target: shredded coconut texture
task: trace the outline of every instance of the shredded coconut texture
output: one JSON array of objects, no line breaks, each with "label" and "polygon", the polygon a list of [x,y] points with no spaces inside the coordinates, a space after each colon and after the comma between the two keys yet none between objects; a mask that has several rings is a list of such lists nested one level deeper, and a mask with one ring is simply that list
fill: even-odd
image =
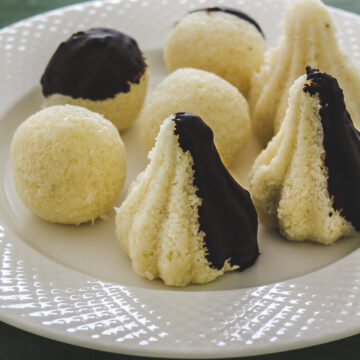
[{"label": "shredded coconut texture", "polygon": [[279,129],[286,112],[289,90],[294,81],[305,72],[307,65],[325,72],[336,78],[344,92],[346,106],[357,129],[360,129],[360,108],[358,99],[360,98],[360,75],[359,67],[340,48],[336,35],[336,27],[326,6],[320,0],[299,0],[290,6],[286,13],[284,25],[284,34],[276,47],[269,50],[265,55],[265,61],[260,70],[253,75],[249,100],[253,125],[264,146]]},{"label": "shredded coconut texture", "polygon": [[333,208],[333,200],[329,194],[327,185],[328,171],[324,161],[325,157],[325,151],[323,145],[323,132],[319,110],[319,99],[303,91],[306,80],[306,74],[298,78],[290,90],[289,103],[285,118],[281,125],[279,132],[271,140],[266,148],[255,161],[250,178],[250,192],[261,222],[270,227],[278,227],[283,235],[289,240],[298,241],[308,240],[324,244],[331,244],[342,236],[351,234],[354,230],[353,226],[339,212]]},{"label": "shredded coconut texture", "polygon": [[160,277],[167,285],[178,286],[184,286],[192,283],[201,284],[209,282],[221,275],[226,271],[235,270],[237,266],[231,267],[228,259],[221,270],[212,267],[206,257],[207,250],[204,244],[204,233],[199,231],[198,210],[202,200],[196,195],[196,189],[193,184],[193,160],[189,151],[183,152],[174,133],[174,122],[169,118],[162,124],[155,146],[149,155],[150,162],[146,169],[140,174],[131,186],[127,197],[120,208],[116,209],[116,232],[121,246],[131,259],[134,271],[143,277],[152,280]]},{"label": "shredded coconut texture", "polygon": [[248,103],[239,91],[232,85],[215,74],[201,70],[187,68],[177,70],[164,79],[146,101],[138,120],[138,127],[142,143],[148,152],[153,146],[161,124],[171,114],[179,112],[191,112],[201,117],[214,133],[215,144],[225,165],[231,165],[239,151],[243,149],[249,140],[251,125]]},{"label": "shredded coconut texture", "polygon": [[139,83],[129,83],[130,88],[129,92],[119,92],[115,97],[102,100],[93,100],[81,98],[74,98],[68,95],[56,94],[52,94],[45,98],[41,108],[43,108],[51,106],[68,104],[81,106],[98,113],[102,115],[113,123],[119,131],[123,131],[131,126],[137,117],[143,105],[147,90],[148,82],[148,70],[142,76]]},{"label": "shredded coconut texture", "polygon": [[23,203],[36,214],[47,221],[68,224],[78,224],[94,220],[99,217],[104,216],[114,204],[123,186],[126,174],[125,148],[117,129],[107,120],[100,115],[79,106],[65,105],[60,105],[46,108],[31,116],[19,126],[14,135],[11,146],[11,158],[13,174],[16,189]]},{"label": "shredded coconut texture", "polygon": [[252,74],[260,68],[264,58],[264,53],[267,47],[264,38],[257,28],[249,22],[234,15],[222,12],[214,12],[200,11],[189,14],[176,24],[168,36],[164,48],[164,57],[166,66],[169,72],[182,68],[188,67],[200,69],[215,73],[237,87],[242,94],[247,95]]}]

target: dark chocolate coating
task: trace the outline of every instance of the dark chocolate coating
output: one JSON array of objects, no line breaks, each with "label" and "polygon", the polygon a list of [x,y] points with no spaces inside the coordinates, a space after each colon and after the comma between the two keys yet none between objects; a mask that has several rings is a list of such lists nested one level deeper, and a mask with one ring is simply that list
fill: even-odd
[{"label": "dark chocolate coating", "polygon": [[53,55],[41,79],[41,83],[44,96],[55,94],[67,95],[76,98],[81,98],[93,100],[102,100],[115,97],[116,94],[129,92],[131,83],[138,84],[146,69],[146,64],[135,40],[127,35],[113,29],[99,28],[95,28],[74,34],[66,41],[61,43]]},{"label": "dark chocolate coating", "polygon": [[181,112],[175,114],[174,120],[175,124],[175,133],[178,137],[179,144],[184,152],[189,151],[193,159],[194,179],[194,185],[197,189],[197,196],[202,199],[202,203],[199,207],[199,218],[200,230],[205,233],[204,239],[207,250],[207,258],[214,268],[221,269],[227,259],[231,257],[231,265],[238,265],[240,271],[252,265],[256,260],[259,254],[257,239],[258,224],[256,211],[248,192],[235,181],[222,163],[213,141],[213,132],[199,117],[191,113]]},{"label": "dark chocolate coating", "polygon": [[218,6],[220,7],[213,7],[198,9],[194,10],[189,13],[192,13],[201,11],[212,12],[222,12],[236,16],[250,23],[254,26],[255,26],[257,30],[261,33],[261,34],[265,39],[265,36],[259,24],[252,18],[246,14],[241,11],[237,9],[232,8],[223,6]]},{"label": "dark chocolate coating", "polygon": [[314,69],[307,67],[307,79],[310,80],[310,84],[305,84],[304,91],[313,96],[317,94],[320,102],[320,108],[319,112],[323,131],[323,144],[325,151],[325,164],[328,170],[328,190],[331,197],[333,197],[333,206],[335,210],[341,211],[341,215],[345,217],[354,226],[356,230],[360,230],[360,134],[356,129],[346,108],[342,89],[340,88],[336,79],[327,74]]}]

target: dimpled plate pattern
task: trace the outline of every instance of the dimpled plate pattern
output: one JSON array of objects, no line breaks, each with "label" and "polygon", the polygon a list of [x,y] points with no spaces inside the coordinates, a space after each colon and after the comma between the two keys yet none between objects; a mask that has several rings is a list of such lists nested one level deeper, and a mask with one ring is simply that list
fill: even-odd
[{"label": "dimpled plate pattern", "polygon": [[[103,281],[57,263],[27,245],[14,229],[3,205],[7,200],[1,176],[0,203],[0,319],[11,324],[40,335],[66,342],[97,349],[145,356],[207,358],[241,356],[273,352],[313,345],[351,335],[360,332],[360,249],[356,250],[335,263],[306,275],[281,282],[249,288],[221,291],[189,291],[155,290]],[[169,29],[178,18],[189,10],[204,6],[205,0],[108,0],[77,5],[47,13],[16,24],[0,31],[0,135],[8,130],[4,120],[16,107],[16,102],[37,86],[41,74],[55,45],[80,28],[105,26],[123,29],[138,40],[140,47],[145,51],[161,47]],[[271,45],[275,44],[281,30],[277,25],[282,18],[285,5],[291,1],[273,0],[227,0],[226,5],[238,7],[256,18],[261,24]],[[339,34],[345,48],[359,61],[360,55],[356,34],[360,33],[360,18],[352,14],[331,9],[340,29]],[[0,151],[2,169],[8,162],[8,151]],[[224,0],[206,1],[206,5],[225,3]],[[8,148],[11,139],[4,139],[2,145]]]}]

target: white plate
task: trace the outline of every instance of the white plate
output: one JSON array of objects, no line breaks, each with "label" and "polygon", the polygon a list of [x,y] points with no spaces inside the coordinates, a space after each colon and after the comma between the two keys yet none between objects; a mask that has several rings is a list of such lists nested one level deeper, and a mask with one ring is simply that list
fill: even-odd
[{"label": "white plate", "polygon": [[[151,73],[150,92],[165,75],[161,49],[165,37],[174,22],[190,9],[224,3],[226,1],[154,0],[109,0],[78,5],[41,15],[0,30],[0,162],[2,171],[0,181],[0,320],[46,337],[91,348],[136,355],[193,358],[232,357],[281,351],[317,344],[352,335],[360,331],[360,261],[359,236],[339,240],[335,245],[327,247],[311,244],[295,244],[287,242],[276,233],[260,228],[259,240],[262,253],[256,265],[242,273],[227,274],[211,284],[180,289],[167,288],[160,282],[152,282],[139,278],[131,269],[131,264],[118,247],[114,233],[114,215],[110,214],[108,221],[97,221],[94,226],[61,226],[47,223],[35,217],[20,203],[13,186],[9,164],[9,146],[13,132],[20,122],[39,109],[41,102],[39,79],[51,55],[59,43],[76,31],[96,26],[108,26],[124,31],[136,38],[148,57]],[[270,45],[274,45],[282,29],[278,25],[283,16],[284,5],[289,1],[232,0],[225,5],[238,7],[253,16],[263,27]],[[331,10],[340,28],[340,35],[346,49],[358,60],[360,56],[356,34],[360,33],[360,18],[346,12]],[[145,165],[146,157],[137,140],[136,131],[132,129],[123,135],[127,145],[129,171],[126,186]],[[249,168],[258,148],[253,141],[233,169],[241,181]],[[125,197],[125,188],[118,203]]]}]

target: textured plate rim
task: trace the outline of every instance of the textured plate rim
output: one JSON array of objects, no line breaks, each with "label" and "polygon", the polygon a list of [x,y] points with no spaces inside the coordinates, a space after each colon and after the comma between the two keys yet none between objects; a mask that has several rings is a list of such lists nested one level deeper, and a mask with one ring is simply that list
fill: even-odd
[{"label": "textured plate rim", "polygon": [[[302,338],[293,343],[289,342],[286,344],[277,343],[267,344],[253,348],[248,347],[245,349],[241,347],[229,350],[222,348],[217,352],[211,351],[207,353],[206,351],[197,352],[192,349],[180,352],[164,345],[159,349],[142,348],[137,346],[122,344],[119,348],[119,344],[110,345],[95,341],[91,339],[75,338],[60,329],[52,327],[41,327],[31,322],[31,318],[24,318],[17,313],[12,313],[0,307],[1,320],[5,322],[30,332],[56,340],[76,345],[100,350],[127,353],[127,354],[143,356],[176,357],[181,358],[196,357],[198,358],[209,357],[215,358],[220,357],[230,357],[270,353],[276,351],[284,351],[318,344],[335,340],[358,333],[360,329],[360,318],[352,326],[348,326],[338,332],[326,333],[322,333],[320,337]],[[80,3],[57,9],[17,22],[0,30],[0,35],[16,27],[22,26],[24,24],[35,21],[44,17],[63,13],[76,8],[90,8],[96,6],[95,4],[102,4],[108,3],[119,4],[127,1],[111,1],[100,1]],[[286,281],[282,282],[282,284],[305,281],[310,277],[314,275],[321,276],[329,274],[336,268],[342,268],[344,264],[350,263],[350,265],[360,259],[360,248],[350,255],[342,259],[337,262],[310,274]],[[159,294],[159,290],[146,290],[138,289],[127,286],[130,289],[140,293],[145,292],[149,293]],[[55,263],[39,254],[35,254],[48,264],[52,264],[56,267],[63,267]],[[333,10],[334,13],[341,14],[348,16],[357,16],[344,10]],[[238,293],[249,289],[242,289],[240,290],[225,290],[225,292]],[[70,277],[72,273],[77,274],[77,271],[65,268]],[[81,274],[82,280],[92,280],[92,278]],[[192,293],[187,293],[187,296],[196,296],[196,292]],[[9,237],[17,237],[9,231]],[[175,293],[170,290],[165,290],[164,293]],[[33,250],[29,248],[24,244],[28,251],[33,252]],[[265,285],[270,287],[281,283]],[[3,230],[0,224],[0,235]],[[356,305],[360,305],[359,299]]]}]

